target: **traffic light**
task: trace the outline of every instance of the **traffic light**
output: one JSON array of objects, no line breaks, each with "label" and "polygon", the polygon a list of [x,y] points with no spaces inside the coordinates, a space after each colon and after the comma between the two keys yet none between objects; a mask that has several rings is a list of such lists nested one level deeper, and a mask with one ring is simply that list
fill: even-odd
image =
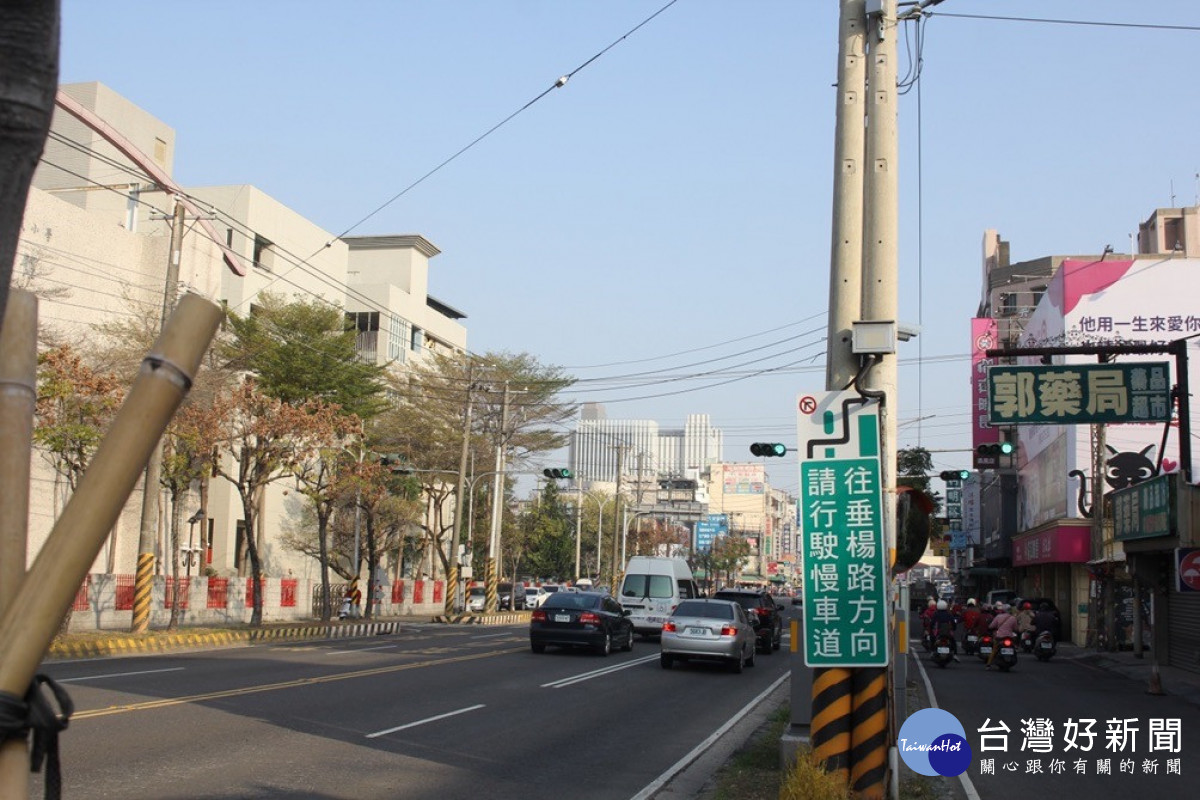
[{"label": "traffic light", "polygon": [[1001,442],[984,444],[979,445],[976,451],[978,455],[983,456],[995,457],[1002,456],[1011,456],[1015,451],[1015,446],[1012,442],[1006,441]]},{"label": "traffic light", "polygon": [[782,457],[786,455],[787,451],[787,447],[781,443],[753,443],[750,447],[751,453],[756,456],[771,457]]},{"label": "traffic light", "polygon": [[573,476],[571,470],[564,468],[548,468],[543,470],[543,474],[550,479],[571,479]]},{"label": "traffic light", "polygon": [[961,481],[966,481],[970,475],[970,470],[949,470],[940,472],[940,478],[944,481],[950,481],[954,480]]}]

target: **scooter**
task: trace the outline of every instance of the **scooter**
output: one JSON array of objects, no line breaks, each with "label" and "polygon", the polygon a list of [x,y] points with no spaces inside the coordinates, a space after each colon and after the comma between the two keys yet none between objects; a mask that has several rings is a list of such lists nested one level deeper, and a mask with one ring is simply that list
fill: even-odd
[{"label": "scooter", "polygon": [[949,634],[941,634],[935,639],[932,657],[933,662],[941,668],[945,668],[952,658],[952,642]]},{"label": "scooter", "polygon": [[989,634],[985,634],[979,638],[978,655],[981,661],[987,662],[992,652],[994,645],[994,638]]},{"label": "scooter", "polygon": [[963,649],[965,655],[972,655],[976,654],[979,644],[980,637],[974,633],[969,632],[964,636]]},{"label": "scooter", "polygon": [[1034,634],[1032,630],[1025,630],[1020,632],[1019,637],[1021,649],[1028,653],[1032,653],[1034,650]]},{"label": "scooter", "polygon": [[1040,632],[1035,640],[1034,649],[1034,654],[1039,661],[1048,661],[1056,654],[1057,646],[1053,635],[1049,630]]},{"label": "scooter", "polygon": [[1011,637],[1003,637],[996,645],[999,649],[995,662],[1001,671],[1006,672],[1017,665],[1017,642]]}]

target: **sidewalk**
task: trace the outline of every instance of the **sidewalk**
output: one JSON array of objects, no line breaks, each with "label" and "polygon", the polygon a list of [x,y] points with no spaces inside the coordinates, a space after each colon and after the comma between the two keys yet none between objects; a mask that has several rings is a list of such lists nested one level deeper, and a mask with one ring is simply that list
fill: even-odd
[{"label": "sidewalk", "polygon": [[[1149,691],[1151,684],[1152,673],[1156,663],[1153,653],[1148,652],[1140,659],[1135,657],[1134,652],[1124,650],[1111,652],[1082,648],[1069,643],[1060,643],[1055,658],[1075,661],[1121,675],[1139,683]],[[1159,687],[1161,692],[1200,707],[1200,673],[1158,663]]]}]

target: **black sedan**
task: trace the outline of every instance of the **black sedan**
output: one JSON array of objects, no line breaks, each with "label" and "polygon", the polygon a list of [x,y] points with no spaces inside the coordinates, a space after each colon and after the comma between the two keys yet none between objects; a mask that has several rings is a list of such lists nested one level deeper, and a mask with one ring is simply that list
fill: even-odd
[{"label": "black sedan", "polygon": [[530,627],[530,642],[533,653],[543,653],[547,645],[587,647],[606,657],[616,645],[626,652],[633,649],[634,629],[626,611],[608,594],[596,592],[557,592],[548,596],[540,607],[532,611]]}]

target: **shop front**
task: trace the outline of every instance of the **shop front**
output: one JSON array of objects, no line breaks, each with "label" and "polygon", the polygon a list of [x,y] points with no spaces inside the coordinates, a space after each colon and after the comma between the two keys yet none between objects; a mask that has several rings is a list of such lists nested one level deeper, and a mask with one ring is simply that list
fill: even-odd
[{"label": "shop front", "polygon": [[1023,598],[1048,598],[1057,608],[1061,617],[1063,638],[1081,644],[1086,634],[1086,625],[1089,581],[1087,565],[1091,551],[1091,523],[1086,520],[1058,520],[1012,538],[1015,590]]}]

